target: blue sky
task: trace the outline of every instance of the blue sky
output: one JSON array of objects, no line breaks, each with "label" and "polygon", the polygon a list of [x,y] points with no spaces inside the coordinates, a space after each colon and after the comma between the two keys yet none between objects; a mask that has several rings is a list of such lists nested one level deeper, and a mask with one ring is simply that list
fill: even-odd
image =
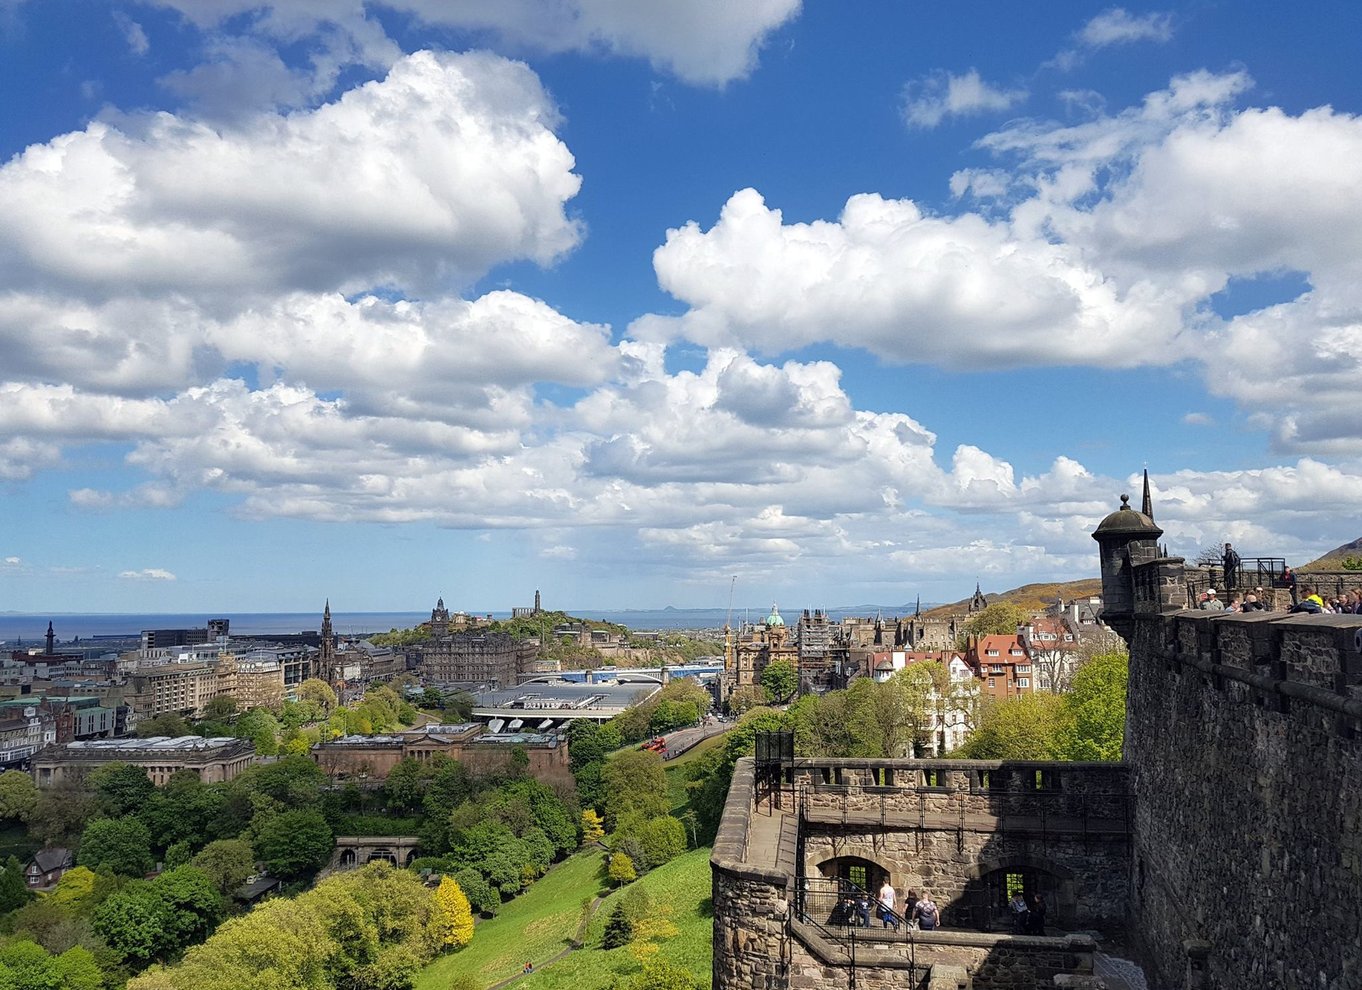
[{"label": "blue sky", "polygon": [[1214,540],[1299,562],[1359,536],[1362,312],[1362,132],[1355,4],[1184,5],[621,2],[499,3],[0,0],[0,611],[195,611],[424,608],[438,595],[470,611],[524,604],[539,587],[550,605],[589,607],[724,606],[734,576],[739,600],[805,607],[930,600],[1096,573],[1092,528],[1148,465],[1170,550],[1190,556]]}]

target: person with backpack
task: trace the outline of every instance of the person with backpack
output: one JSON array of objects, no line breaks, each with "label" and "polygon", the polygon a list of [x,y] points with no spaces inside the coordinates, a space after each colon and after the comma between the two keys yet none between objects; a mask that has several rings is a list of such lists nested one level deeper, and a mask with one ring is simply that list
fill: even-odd
[{"label": "person with backpack", "polygon": [[918,924],[919,930],[924,931],[936,930],[940,923],[940,916],[938,908],[931,899],[928,891],[924,889],[919,900],[915,904],[913,911],[913,918]]}]

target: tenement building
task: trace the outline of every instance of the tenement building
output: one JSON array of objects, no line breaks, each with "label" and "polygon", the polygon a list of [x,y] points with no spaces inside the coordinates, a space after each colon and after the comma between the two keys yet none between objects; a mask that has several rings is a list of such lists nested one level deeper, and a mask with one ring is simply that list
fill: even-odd
[{"label": "tenement building", "polygon": [[[792,743],[758,742],[759,758],[739,762],[712,855],[714,985],[721,990],[904,990],[1003,990],[1111,987],[1093,934],[1114,935],[1140,959],[1151,990],[1236,990],[1241,987],[1357,990],[1362,981],[1362,616],[1188,612],[1185,563],[1162,554],[1148,498],[1141,512],[1123,504],[1097,528],[1106,622],[1131,646],[1124,763],[795,759]],[[887,879],[902,909],[906,891],[929,891],[943,922],[935,932],[881,926],[872,902]],[[1043,928],[1013,926],[1008,902],[1016,894],[1049,907]]]}]

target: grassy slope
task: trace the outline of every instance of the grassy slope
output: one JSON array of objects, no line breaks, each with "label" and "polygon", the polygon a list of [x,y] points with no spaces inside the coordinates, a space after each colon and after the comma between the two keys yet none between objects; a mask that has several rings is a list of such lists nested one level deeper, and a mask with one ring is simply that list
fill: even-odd
[{"label": "grassy slope", "polygon": [[[712,924],[710,848],[701,848],[690,852],[642,877],[635,885],[647,890],[655,906],[665,906],[670,920],[678,930],[676,935],[660,943],[657,957],[689,969],[705,986],[710,983],[712,958]],[[620,894],[616,892],[604,901],[591,922],[583,948],[517,982],[515,990],[599,990],[614,977],[627,977],[639,971],[640,965],[629,947],[607,950],[599,948],[608,916]]]},{"label": "grassy slope", "polygon": [[[414,990],[446,990],[455,976],[469,973],[480,988],[519,974],[526,960],[535,961],[538,970],[514,983],[516,990],[597,990],[615,976],[629,976],[640,969],[631,949],[600,950],[605,922],[621,891],[611,892],[597,911],[588,930],[583,949],[572,952],[551,966],[544,963],[567,946],[576,931],[582,897],[599,892],[601,853],[588,851],[574,856],[505,907],[496,918],[479,922],[471,945],[460,953],[440,958],[418,975]],[[634,884],[648,891],[654,905],[663,905],[678,933],[660,944],[658,957],[687,968],[704,983],[709,983],[712,958],[709,847],[692,851],[646,875]]]},{"label": "grassy slope", "polygon": [[485,987],[519,973],[526,960],[542,961],[564,949],[576,932],[583,898],[601,893],[603,880],[601,852],[589,850],[570,857],[537,882],[524,894],[506,904],[495,918],[478,922],[471,945],[461,953],[440,958],[420,973],[415,983],[416,990],[446,990],[455,974],[472,974],[478,986]]}]

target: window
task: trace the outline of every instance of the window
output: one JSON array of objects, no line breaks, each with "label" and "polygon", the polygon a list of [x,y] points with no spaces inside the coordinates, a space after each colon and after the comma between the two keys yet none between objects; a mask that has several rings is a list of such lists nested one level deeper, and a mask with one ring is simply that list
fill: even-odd
[{"label": "window", "polygon": [[1020,664],[1015,667],[1016,674],[1031,674],[1031,665],[1027,664]]},{"label": "window", "polygon": [[1000,655],[999,650],[995,649],[986,649],[986,655],[992,657],[996,657]]},{"label": "window", "polygon": [[940,769],[925,769],[923,772],[923,782],[925,787],[947,787],[946,772]]},{"label": "window", "polygon": [[1009,651],[1009,655],[1015,657],[1024,655],[1022,650],[1020,648],[1013,646]]},{"label": "window", "polygon": [[1017,686],[1020,688],[1029,688],[1029,678],[1022,677],[1017,679]]},{"label": "window", "polygon": [[995,679],[991,677],[988,680],[988,687],[991,689],[995,688]]}]

